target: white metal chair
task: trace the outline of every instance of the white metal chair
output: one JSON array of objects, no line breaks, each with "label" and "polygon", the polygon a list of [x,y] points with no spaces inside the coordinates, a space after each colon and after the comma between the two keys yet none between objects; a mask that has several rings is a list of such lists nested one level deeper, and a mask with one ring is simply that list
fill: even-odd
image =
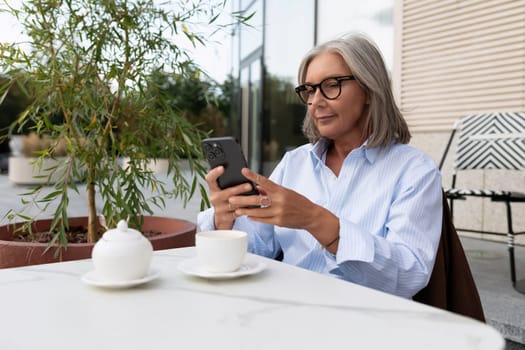
[{"label": "white metal chair", "polygon": [[[444,153],[439,165],[440,170],[444,163],[455,135],[459,132],[453,167],[452,182],[451,188],[445,190],[446,195],[450,202],[450,209],[453,216],[453,204],[455,200],[465,200],[469,197],[480,197],[489,198],[495,202],[503,202],[506,206],[507,232],[496,232],[465,228],[456,228],[460,231],[473,232],[487,234],[502,235],[507,237],[510,265],[510,273],[512,284],[517,291],[525,294],[525,279],[517,281],[514,253],[514,240],[516,235],[525,234],[525,231],[514,232],[512,221],[513,216],[510,203],[525,202],[525,192],[483,189],[464,189],[456,188],[456,181],[460,171],[480,169],[482,170],[495,169],[514,171],[525,171],[525,113],[505,112],[494,113],[474,114],[463,117],[455,123]],[[523,187],[525,191],[525,181]]]}]

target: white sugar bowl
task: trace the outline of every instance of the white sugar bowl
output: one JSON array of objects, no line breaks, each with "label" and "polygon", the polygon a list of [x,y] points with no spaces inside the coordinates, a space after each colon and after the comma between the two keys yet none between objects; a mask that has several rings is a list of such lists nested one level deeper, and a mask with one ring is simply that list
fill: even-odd
[{"label": "white sugar bowl", "polygon": [[121,220],[117,225],[117,229],[111,229],[105,232],[102,237],[95,245],[92,252],[92,258],[97,278],[101,281],[115,282],[116,281],[128,281],[140,279],[146,276],[149,270],[153,252],[152,244],[137,230],[129,228],[125,220]]}]

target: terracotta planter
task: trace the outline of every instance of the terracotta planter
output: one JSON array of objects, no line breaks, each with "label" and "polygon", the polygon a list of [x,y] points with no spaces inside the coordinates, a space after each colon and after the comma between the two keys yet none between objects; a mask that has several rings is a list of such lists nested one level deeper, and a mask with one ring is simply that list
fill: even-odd
[{"label": "terracotta planter", "polygon": [[[68,244],[67,249],[63,250],[61,258],[54,258],[56,248],[52,247],[46,253],[47,243],[32,243],[12,241],[12,237],[13,225],[0,226],[0,268],[4,268],[31,265],[83,259],[90,258],[94,244],[88,243],[74,243]],[[188,221],[172,218],[162,217],[146,216],[142,232],[153,231],[163,232],[161,234],[150,238],[154,250],[158,250],[181,247],[193,246],[195,242],[196,225]],[[47,220],[40,220],[35,222],[34,231],[45,230],[50,227],[51,219]],[[87,217],[79,217],[75,218],[70,218],[70,226],[74,226],[87,225]]]}]

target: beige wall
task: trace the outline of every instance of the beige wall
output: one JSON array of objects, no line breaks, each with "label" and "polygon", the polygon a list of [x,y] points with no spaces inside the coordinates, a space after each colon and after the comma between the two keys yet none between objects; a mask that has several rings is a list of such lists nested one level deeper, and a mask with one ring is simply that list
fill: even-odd
[{"label": "beige wall", "polygon": [[[396,98],[408,122],[413,135],[412,144],[430,154],[438,164],[444,150],[452,124],[458,118],[469,113],[496,111],[525,111],[525,0],[465,0],[461,1],[443,0],[396,0],[394,18],[395,40],[393,77],[393,85]],[[464,203],[456,202],[455,213],[455,225],[488,230],[506,230],[504,205],[481,199],[470,199]],[[525,173],[512,174],[505,171],[492,176],[488,172],[473,172],[461,184],[469,188],[507,189],[525,192]],[[525,231],[525,203],[513,206],[515,231]],[[445,163],[443,171],[443,187],[450,186],[452,156]],[[525,245],[525,235],[516,240]],[[485,235],[486,239],[495,239],[495,236]]]}]

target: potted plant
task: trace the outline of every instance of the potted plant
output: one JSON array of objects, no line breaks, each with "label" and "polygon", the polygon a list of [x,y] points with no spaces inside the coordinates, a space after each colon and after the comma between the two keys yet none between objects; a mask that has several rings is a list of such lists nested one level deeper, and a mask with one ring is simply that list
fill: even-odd
[{"label": "potted plant", "polygon": [[[215,81],[208,76],[201,73],[199,68],[191,64],[183,74],[176,72],[170,72],[160,69],[154,70],[150,76],[150,85],[152,100],[160,104],[166,103],[172,108],[177,111],[194,126],[211,136],[223,136],[225,131],[225,118],[231,105],[231,97],[230,78],[221,84]],[[147,165],[148,169],[156,173],[165,174],[168,168],[166,149],[160,145],[159,149],[153,151],[158,157],[150,160]],[[134,125],[133,116],[130,116],[128,124]],[[154,132],[144,136],[151,138],[155,136]],[[130,161],[127,157],[122,160],[125,165]],[[181,153],[181,157],[186,156]]]},{"label": "potted plant", "polygon": [[41,159],[37,156],[42,152],[50,148],[54,141],[45,135],[37,135],[34,131],[26,135],[18,135],[15,137],[11,137],[9,144],[11,148],[11,155],[9,158],[9,178],[12,183],[17,184],[46,184],[53,183],[62,175],[60,171],[65,169],[59,165],[64,162],[67,155],[64,140],[59,140],[50,157],[46,159]]},{"label": "potted plant", "polygon": [[[52,234],[48,247],[57,246],[56,254],[63,255],[68,244],[70,221],[67,210],[70,191],[78,191],[77,181],[84,181],[87,193],[87,241],[94,244],[102,232],[99,217],[104,217],[106,226],[114,227],[121,218],[128,218],[131,226],[141,230],[148,215],[153,213],[152,206],[162,207],[166,198],[179,198],[186,203],[198,189],[205,195],[205,191],[198,179],[206,172],[201,163],[200,139],[206,135],[167,102],[161,90],[154,94],[156,84],[152,84],[151,73],[158,68],[185,76],[193,65],[193,59],[180,44],[181,36],[195,45],[206,43],[204,35],[190,31],[192,20],[207,17],[209,26],[213,26],[226,2],[212,3],[203,1],[196,3],[161,4],[152,0],[27,0],[17,9],[4,5],[4,9],[19,19],[29,39],[23,46],[15,44],[0,47],[0,68],[9,79],[0,89],[0,96],[5,95],[11,86],[23,86],[31,80],[32,102],[9,129],[7,136],[31,122],[37,135],[47,135],[52,141],[49,147],[39,152],[40,159],[48,159],[59,144],[59,140],[64,140],[67,157],[64,174],[54,183],[54,190],[43,197],[38,197],[40,186],[29,193],[44,208],[52,202],[56,206],[55,213],[49,224]],[[159,154],[168,159],[171,180],[170,189],[145,167],[145,162],[158,158]],[[17,230],[34,231],[33,218],[20,213],[9,212],[9,220],[24,220],[16,226]],[[191,176],[190,181],[185,177],[180,165],[182,157],[187,162]],[[130,157],[126,167],[121,167],[118,161],[123,156]],[[58,115],[63,116],[60,123],[53,122],[52,117]],[[152,191],[151,197],[145,198],[144,189]],[[101,198],[101,206],[96,203],[97,196]]]},{"label": "potted plant", "polygon": [[[9,90],[7,94],[0,97],[0,130],[3,130],[9,127],[19,117],[20,113],[24,111],[30,102],[30,97],[25,92],[26,89],[20,89],[16,86],[13,86],[13,88]],[[0,138],[0,172],[7,172],[8,168],[8,160],[10,155],[12,155],[12,147],[18,152],[17,156],[21,156],[21,143],[20,134],[25,134],[28,132],[24,131],[12,136],[8,139],[4,139]],[[3,76],[0,72],[0,86],[9,81],[8,78]]]}]

